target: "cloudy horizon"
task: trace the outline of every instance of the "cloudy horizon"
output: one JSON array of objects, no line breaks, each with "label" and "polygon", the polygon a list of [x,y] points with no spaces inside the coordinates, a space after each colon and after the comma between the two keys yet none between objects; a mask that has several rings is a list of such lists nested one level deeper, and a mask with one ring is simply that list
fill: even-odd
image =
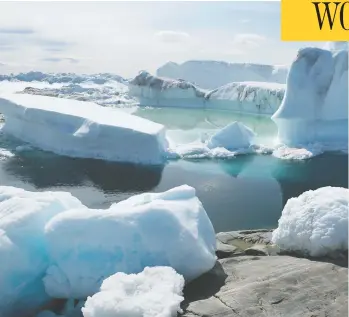
[{"label": "cloudy horizon", "polygon": [[180,63],[190,60],[209,60],[284,65],[290,64],[296,55],[298,49],[304,46],[323,46],[323,43],[310,43],[280,42],[280,2],[254,2],[246,1],[234,2],[58,2],[0,2],[0,73],[14,73],[31,71],[91,73],[108,72],[127,77],[135,76],[140,69],[155,72],[157,68],[169,61]]}]

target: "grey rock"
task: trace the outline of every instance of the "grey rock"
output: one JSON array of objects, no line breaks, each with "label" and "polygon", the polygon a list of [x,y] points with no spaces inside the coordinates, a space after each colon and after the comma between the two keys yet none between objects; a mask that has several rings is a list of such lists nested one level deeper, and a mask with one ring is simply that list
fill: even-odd
[{"label": "grey rock", "polygon": [[184,291],[185,299],[183,306],[184,311],[183,316],[188,317],[200,316],[205,317],[259,317],[264,316],[279,317],[318,317],[322,316],[331,317],[340,317],[348,315],[348,272],[346,267],[336,264],[289,256],[245,256],[232,257],[218,260],[215,266],[212,270],[186,286]]}]

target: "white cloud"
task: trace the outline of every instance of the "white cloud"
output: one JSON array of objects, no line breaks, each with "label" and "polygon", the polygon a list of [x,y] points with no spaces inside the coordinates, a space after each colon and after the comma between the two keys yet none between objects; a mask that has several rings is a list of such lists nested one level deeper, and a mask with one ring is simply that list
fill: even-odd
[{"label": "white cloud", "polygon": [[235,49],[246,50],[259,47],[266,41],[266,37],[256,34],[238,34],[233,38],[233,42],[232,44]]},{"label": "white cloud", "polygon": [[184,32],[168,31],[160,31],[155,34],[155,38],[160,41],[162,42],[169,43],[181,43],[186,42],[190,39],[190,35],[189,34]]}]

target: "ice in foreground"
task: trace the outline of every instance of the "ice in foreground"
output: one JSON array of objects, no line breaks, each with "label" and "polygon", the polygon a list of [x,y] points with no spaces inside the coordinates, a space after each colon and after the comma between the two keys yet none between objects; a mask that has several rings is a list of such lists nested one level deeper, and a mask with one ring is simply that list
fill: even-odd
[{"label": "ice in foreground", "polygon": [[71,210],[61,213],[48,222],[45,228],[45,236],[47,240],[51,263],[44,278],[45,287],[48,294],[53,297],[82,299],[97,292],[103,280],[116,272],[133,273],[141,272],[146,266],[169,266],[173,268],[187,280],[194,279],[213,267],[216,259],[215,254],[215,234],[211,223],[201,203],[196,196],[194,188],[184,185],[162,193],[149,193],[134,196],[124,201],[113,205],[108,210],[94,210],[86,208]]},{"label": "ice in foreground", "polygon": [[42,280],[42,278],[50,261],[47,252],[47,245],[44,236],[44,229],[46,222],[59,213],[68,209],[82,207],[80,201],[68,193],[56,192],[45,192],[35,193],[12,187],[0,186],[0,193],[0,311],[0,316],[11,316],[11,312],[16,316],[22,316],[26,312],[48,300]]},{"label": "ice in foreground", "polygon": [[170,266],[189,280],[199,276],[212,268],[216,260],[215,253],[216,243],[214,229],[193,188],[184,185],[162,193],[149,193],[135,196],[116,204],[105,210],[95,210],[87,208],[77,199],[68,193],[58,192],[30,192],[12,187],[0,186],[0,316],[24,316],[23,312],[33,312],[52,297],[76,299],[83,299],[98,292],[103,280],[118,272],[138,273],[148,266]]},{"label": "ice in foreground", "polygon": [[175,317],[180,310],[180,304],[184,298],[182,296],[182,290],[184,286],[184,280],[182,276],[178,274],[170,267],[146,267],[143,272],[136,274],[117,273],[103,281],[100,291],[91,297],[88,298],[82,310],[84,317]]},{"label": "ice in foreground", "polygon": [[159,164],[163,162],[167,144],[164,127],[160,124],[114,109],[102,107],[90,102],[85,102],[42,96],[19,94],[1,94],[0,99],[0,111],[5,117],[5,124],[2,131],[36,147],[59,154],[75,157],[95,158],[116,161],[149,164]]},{"label": "ice in foreground", "polygon": [[289,199],[284,208],[277,228],[272,235],[272,241],[283,249],[288,250],[301,252],[313,256],[321,256],[330,254],[335,251],[347,251],[348,247],[348,216],[349,190],[345,188],[329,187],[325,187],[312,191],[312,190],[305,192],[298,197]]},{"label": "ice in foreground", "polygon": [[299,51],[297,58],[293,63],[288,76],[287,83],[286,94],[280,107],[272,117],[278,126],[278,135],[280,142],[288,146],[299,146],[317,142],[324,144],[328,147],[332,145],[334,149],[348,142],[348,50],[340,50],[330,51],[317,48],[306,48]]}]

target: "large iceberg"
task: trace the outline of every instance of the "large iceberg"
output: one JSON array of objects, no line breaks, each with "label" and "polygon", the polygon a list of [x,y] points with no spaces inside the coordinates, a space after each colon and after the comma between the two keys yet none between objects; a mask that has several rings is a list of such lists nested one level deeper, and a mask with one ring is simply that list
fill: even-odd
[{"label": "large iceberg", "polygon": [[288,250],[301,252],[313,256],[321,256],[330,254],[335,251],[348,251],[348,216],[349,190],[345,188],[325,187],[312,191],[312,190],[305,192],[298,197],[289,199],[284,208],[277,228],[272,235],[272,241],[283,249]]},{"label": "large iceberg", "polygon": [[117,273],[103,281],[100,291],[91,297],[88,298],[82,310],[84,317],[175,317],[180,310],[180,304],[183,300],[182,292],[184,285],[184,280],[182,276],[178,274],[170,267],[146,267],[142,273],[128,275],[124,273]]},{"label": "large iceberg", "polygon": [[238,63],[233,63],[214,61],[196,61],[194,60],[179,64],[172,62],[167,63],[159,68],[156,72],[157,76],[175,79],[181,79],[192,82],[205,89],[214,89],[232,82],[252,81],[265,82],[272,82],[284,84],[286,81],[288,67],[284,66],[278,66],[258,64]]},{"label": "large iceberg", "polygon": [[42,96],[19,94],[0,94],[0,111],[5,117],[5,122],[2,131],[26,142],[36,147],[59,154],[75,157],[93,158],[117,161],[147,164],[159,164],[163,163],[168,144],[166,139],[164,126],[136,116],[131,115],[119,110],[99,106],[93,103]]},{"label": "large iceberg", "polygon": [[129,82],[129,93],[131,97],[137,98],[141,106],[167,107],[188,108],[198,108],[228,110],[245,113],[272,115],[277,110],[281,103],[284,96],[285,85],[283,84],[260,82],[234,82],[210,91],[204,90],[190,82],[182,80],[176,80],[154,76],[144,71]]},{"label": "large iceberg", "polygon": [[24,312],[29,312],[48,300],[48,296],[46,295],[42,279],[50,261],[47,254],[47,247],[44,237],[44,229],[46,222],[59,213],[68,209],[81,207],[82,205],[79,200],[67,193],[57,192],[42,192],[40,193],[28,192],[22,189],[0,186],[0,193],[0,311],[0,316],[24,316]]},{"label": "large iceberg", "polygon": [[164,78],[154,76],[145,71],[141,71],[136,77],[129,82],[129,94],[134,97],[137,97],[142,106],[183,107],[203,107],[205,91],[187,81]]},{"label": "large iceberg", "polygon": [[290,146],[298,146],[316,142],[336,146],[339,144],[347,144],[348,138],[348,50],[325,50],[317,48],[306,48],[300,50],[296,59],[293,63],[288,76],[286,94],[280,107],[272,117],[278,126],[278,137],[280,142]]},{"label": "large iceberg", "polygon": [[201,203],[195,195],[195,189],[188,186],[181,186],[162,193],[150,193],[138,195],[113,205],[108,210],[95,210],[84,208],[69,211],[61,213],[52,219],[45,227],[45,236],[47,240],[51,263],[44,278],[45,287],[48,294],[53,297],[83,299],[97,292],[103,280],[116,272],[133,273],[141,272],[146,266],[170,266],[188,280],[194,279],[213,267],[216,259],[215,254],[215,234],[211,223]]},{"label": "large iceberg", "polygon": [[245,113],[271,115],[278,109],[283,99],[285,90],[285,85],[283,84],[260,82],[233,82],[211,91],[205,95],[206,103],[206,108],[230,110]]}]

